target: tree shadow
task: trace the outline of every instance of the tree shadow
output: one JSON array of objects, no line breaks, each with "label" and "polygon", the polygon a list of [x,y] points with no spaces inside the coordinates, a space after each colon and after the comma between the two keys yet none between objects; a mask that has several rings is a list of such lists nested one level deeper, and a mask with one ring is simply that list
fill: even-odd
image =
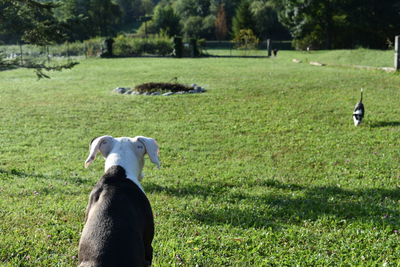
[{"label": "tree shadow", "polygon": [[203,57],[216,58],[272,58],[268,56],[252,55],[208,55]]},{"label": "tree shadow", "polygon": [[[7,179],[7,176],[10,180],[11,179],[15,177],[22,178],[33,178],[41,180],[65,181],[67,180],[63,177],[58,176],[54,175],[46,175],[38,173],[28,173],[14,169],[8,170],[0,169],[0,174],[6,175],[4,176],[6,177],[2,179]],[[68,182],[70,182],[78,184],[88,184],[92,182],[88,179],[84,179],[80,177],[74,176],[72,176],[68,178]]]},{"label": "tree shadow", "polygon": [[[372,188],[361,190],[349,190],[334,186],[307,187],[294,184],[287,184],[272,180],[266,180],[263,184],[270,192],[263,195],[257,194],[251,194],[251,189],[244,193],[237,193],[237,190],[231,190],[222,184],[217,188],[215,184],[211,186],[199,185],[189,185],[173,187],[164,187],[153,184],[148,184],[145,192],[162,193],[177,197],[202,196],[216,204],[209,207],[195,207],[190,211],[184,212],[180,215],[207,225],[229,225],[245,229],[250,228],[266,228],[281,229],[294,224],[302,224],[306,221],[315,221],[323,217],[334,217],[336,221],[355,221],[368,222],[377,225],[398,225],[399,219],[398,210],[384,206],[387,201],[398,202],[400,198],[400,189],[388,189]],[[299,194],[293,195],[294,190]]]},{"label": "tree shadow", "polygon": [[379,122],[374,122],[370,124],[371,129],[372,128],[389,127],[396,127],[400,126],[400,121],[381,121]]}]

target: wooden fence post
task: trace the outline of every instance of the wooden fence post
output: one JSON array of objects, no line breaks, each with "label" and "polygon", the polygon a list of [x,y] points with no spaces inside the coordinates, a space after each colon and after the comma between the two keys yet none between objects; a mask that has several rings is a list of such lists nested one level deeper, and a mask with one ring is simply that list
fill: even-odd
[{"label": "wooden fence post", "polygon": [[395,50],[394,67],[397,72],[400,68],[400,53],[399,49],[400,43],[400,35],[396,35],[398,36],[395,36],[395,47],[394,45]]}]

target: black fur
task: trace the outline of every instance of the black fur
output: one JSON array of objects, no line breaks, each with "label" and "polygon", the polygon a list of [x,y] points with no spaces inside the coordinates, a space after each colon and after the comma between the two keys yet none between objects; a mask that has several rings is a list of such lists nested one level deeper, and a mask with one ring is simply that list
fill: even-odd
[{"label": "black fur", "polygon": [[365,112],[365,108],[363,102],[362,104],[363,98],[363,91],[361,88],[361,95],[360,100],[356,105],[353,112],[353,117],[360,123],[362,122]]},{"label": "black fur", "polygon": [[[365,113],[365,109],[363,103],[361,102],[359,102],[355,107],[353,114],[354,117],[361,122],[363,118]],[[361,114],[356,114],[357,111],[361,112],[359,113]]]},{"label": "black fur", "polygon": [[154,223],[153,216],[150,204],[144,192],[134,183],[130,180],[126,178],[125,170],[120,166],[113,166],[107,171],[93,189],[89,198],[89,202],[86,213],[86,223],[81,237],[79,249],[79,263],[86,267],[85,263],[91,266],[102,267],[119,266],[123,267],[134,266],[147,266],[151,264],[152,260],[152,248],[151,243],[154,236]]}]

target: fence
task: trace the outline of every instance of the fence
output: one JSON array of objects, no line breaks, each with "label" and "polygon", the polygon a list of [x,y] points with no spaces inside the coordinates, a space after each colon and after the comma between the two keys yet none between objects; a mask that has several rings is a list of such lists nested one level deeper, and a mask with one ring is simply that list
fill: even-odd
[{"label": "fence", "polygon": [[67,43],[59,45],[39,46],[26,44],[22,45],[4,45],[0,46],[0,52],[6,60],[18,60],[22,62],[28,61],[35,62],[49,62],[55,60],[71,60],[77,57],[84,57],[97,56],[101,54],[102,48],[102,44],[99,40],[99,42],[90,41],[92,42],[83,42]]},{"label": "fence", "polygon": [[[256,48],[247,50],[245,49],[237,49],[235,43],[231,41],[207,41],[202,44],[202,48],[206,54],[210,55],[223,56],[239,56],[243,57],[250,56],[264,56],[262,57],[270,56],[270,53],[268,53],[268,45],[267,41],[260,42]],[[284,41],[278,40],[280,41],[271,41],[270,45],[270,49],[283,50],[293,50],[293,48],[290,41]]]},{"label": "fence", "polygon": [[[42,46],[28,45],[6,45],[0,46],[0,51],[6,59],[25,61],[32,61],[49,62],[55,60],[69,60],[78,57],[86,57],[99,56],[102,52],[104,39],[100,38],[96,38],[87,41],[81,42],[67,43],[59,45]],[[249,51],[237,50],[234,43],[229,41],[206,41],[200,45],[202,50],[209,55],[240,55],[244,56],[249,55],[259,55],[266,56],[267,42],[261,42],[256,50]],[[290,41],[272,41],[272,49],[285,50],[289,50],[293,49]]]}]

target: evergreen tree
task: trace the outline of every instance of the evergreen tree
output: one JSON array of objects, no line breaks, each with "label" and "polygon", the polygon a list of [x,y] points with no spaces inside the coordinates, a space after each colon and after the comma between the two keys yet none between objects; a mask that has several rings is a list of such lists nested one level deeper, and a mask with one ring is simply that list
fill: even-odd
[{"label": "evergreen tree", "polygon": [[238,8],[237,8],[235,17],[233,19],[233,34],[234,36],[238,36],[240,34],[240,30],[249,29],[256,33],[255,24],[253,17],[253,15],[250,9],[250,4],[249,0],[242,0]]},{"label": "evergreen tree", "polygon": [[67,34],[68,41],[72,42],[77,40],[82,41],[88,39],[93,36],[91,28],[86,26],[90,23],[89,20],[89,1],[83,0],[65,0],[62,6],[58,10],[59,16],[65,26]]},{"label": "evergreen tree", "polygon": [[93,30],[94,35],[103,36],[111,36],[115,34],[118,25],[120,21],[121,13],[119,6],[115,4],[110,0],[90,0],[89,5],[89,10],[88,12],[91,25],[90,25]]},{"label": "evergreen tree", "polygon": [[[0,15],[0,33],[6,34],[9,33],[13,34],[19,39],[31,44],[40,45],[45,45],[52,44],[64,41],[63,27],[56,19],[53,13],[53,9],[57,6],[51,3],[44,3],[33,0],[0,0],[0,6],[1,10]],[[27,61],[23,62],[17,61],[5,61],[3,55],[0,55],[0,70],[3,70],[17,68],[30,68],[35,70],[37,75],[39,78],[50,77],[43,72],[47,71],[69,69],[78,63],[72,62],[56,66],[49,66],[42,63],[39,64]],[[9,23],[17,23],[14,25]]]},{"label": "evergreen tree", "polygon": [[276,8],[272,1],[268,0],[255,0],[251,2],[250,9],[253,15],[255,23],[256,32],[258,33],[258,37],[261,39],[271,38],[276,39],[290,39],[290,35],[287,29],[279,22],[277,13]]},{"label": "evergreen tree", "polygon": [[359,46],[374,48],[387,48],[387,40],[393,39],[394,35],[398,34],[398,30],[400,27],[400,1],[396,0],[388,0],[384,1],[372,0],[337,0],[315,1],[293,0],[273,0],[279,10],[279,17],[281,22],[289,29],[291,34],[294,39],[294,43],[297,48],[305,48],[309,46],[316,48],[333,49],[344,48],[353,48]]}]

